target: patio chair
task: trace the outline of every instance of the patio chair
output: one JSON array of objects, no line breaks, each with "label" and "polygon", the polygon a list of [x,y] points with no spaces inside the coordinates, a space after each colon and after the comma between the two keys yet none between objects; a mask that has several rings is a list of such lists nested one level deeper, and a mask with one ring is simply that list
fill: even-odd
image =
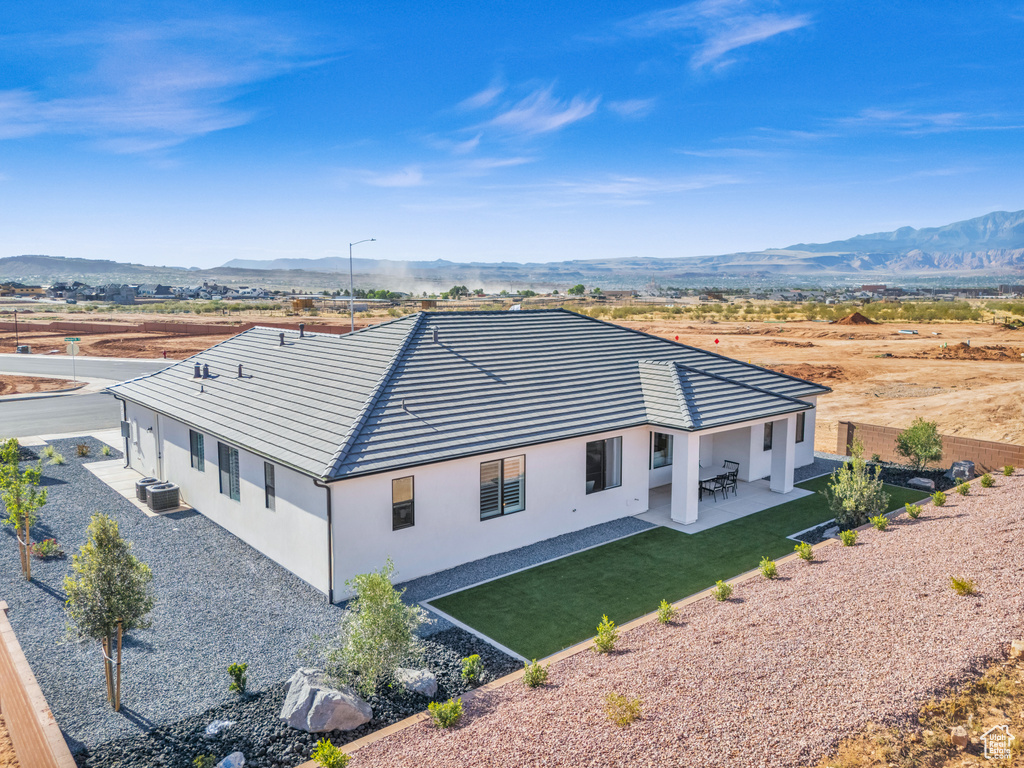
[{"label": "patio chair", "polygon": [[720,483],[725,496],[727,497],[730,490],[733,492],[734,496],[738,496],[738,470],[732,470],[717,478]]},{"label": "patio chair", "polygon": [[704,493],[710,493],[713,497],[717,504],[717,493],[721,492],[725,493],[725,489],[721,482],[721,478],[719,477],[700,481],[699,490],[699,500],[703,499]]}]

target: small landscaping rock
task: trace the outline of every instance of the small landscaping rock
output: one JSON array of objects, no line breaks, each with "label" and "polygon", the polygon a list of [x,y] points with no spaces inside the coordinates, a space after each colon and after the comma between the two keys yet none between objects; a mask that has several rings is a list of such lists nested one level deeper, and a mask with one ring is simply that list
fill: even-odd
[{"label": "small landscaping rock", "polygon": [[966,748],[970,741],[967,730],[962,726],[957,726],[951,730],[950,739],[954,746],[961,748]]},{"label": "small landscaping rock", "polygon": [[324,680],[322,672],[313,669],[301,668],[294,673],[287,684],[285,701],[279,717],[293,728],[313,733],[318,733],[336,730],[352,730],[370,721],[373,715],[371,707],[351,689],[330,687]]},{"label": "small landscaping rock", "polygon": [[1013,640],[1011,643],[1010,652],[1009,654],[1010,658],[1018,658],[1024,655],[1024,640]]},{"label": "small landscaping rock", "polygon": [[437,678],[434,674],[426,670],[420,670],[405,668],[398,668],[395,672],[395,680],[407,690],[411,692],[420,694],[428,698],[434,697],[438,688]]},{"label": "small landscaping rock", "polygon": [[937,489],[934,481],[926,478],[916,477],[911,479],[907,483],[908,487],[922,490],[930,492],[933,492]]}]

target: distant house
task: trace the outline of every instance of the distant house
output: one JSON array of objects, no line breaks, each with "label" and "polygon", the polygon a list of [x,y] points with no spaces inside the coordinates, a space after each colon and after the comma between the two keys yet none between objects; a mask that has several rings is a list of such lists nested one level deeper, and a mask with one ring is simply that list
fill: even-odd
[{"label": "distant house", "polygon": [[184,498],[204,514],[334,599],[345,581],[392,558],[404,578],[412,578],[601,523],[648,511],[651,488],[669,488],[671,519],[687,525],[699,519],[699,482],[727,460],[737,462],[739,485],[770,476],[770,489],[785,494],[793,489],[794,468],[813,462],[816,398],[829,388],[729,358],[560,309],[511,312],[422,312],[341,336],[255,327],[161,371],[109,388],[123,404],[128,463],[140,472],[179,484]]}]

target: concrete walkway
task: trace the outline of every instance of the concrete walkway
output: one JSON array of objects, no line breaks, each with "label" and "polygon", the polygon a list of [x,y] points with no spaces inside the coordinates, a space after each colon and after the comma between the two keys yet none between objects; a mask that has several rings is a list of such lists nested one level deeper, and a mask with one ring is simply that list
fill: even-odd
[{"label": "concrete walkway", "polygon": [[136,495],[135,483],[145,476],[131,468],[124,467],[121,459],[87,463],[82,466],[149,517],[159,517],[168,514],[192,510],[191,506],[181,502],[178,507],[159,512],[155,512],[148,507],[146,503],[138,499]]},{"label": "concrete walkway", "polygon": [[770,490],[768,481],[763,479],[748,483],[738,482],[737,495],[718,499],[706,498],[699,502],[697,521],[686,526],[671,520],[671,484],[650,489],[649,510],[634,517],[652,524],[667,527],[689,534],[697,533],[717,526],[812,494],[809,490],[795,488],[790,493],[782,494]]}]

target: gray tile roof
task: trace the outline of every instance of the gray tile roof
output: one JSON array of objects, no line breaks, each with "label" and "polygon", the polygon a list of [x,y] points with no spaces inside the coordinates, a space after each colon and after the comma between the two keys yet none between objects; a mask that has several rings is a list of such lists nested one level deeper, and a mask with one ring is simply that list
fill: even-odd
[{"label": "gray tile roof", "polygon": [[[708,352],[563,310],[513,312],[420,313],[342,336],[285,332],[286,346],[279,346],[279,329],[253,328],[159,372],[111,387],[114,393],[318,478],[337,479],[644,424],[694,430],[802,409],[808,404],[793,398],[829,392],[828,388]],[[193,379],[193,365],[209,365],[215,379]],[[236,377],[241,362],[245,378]]]}]

